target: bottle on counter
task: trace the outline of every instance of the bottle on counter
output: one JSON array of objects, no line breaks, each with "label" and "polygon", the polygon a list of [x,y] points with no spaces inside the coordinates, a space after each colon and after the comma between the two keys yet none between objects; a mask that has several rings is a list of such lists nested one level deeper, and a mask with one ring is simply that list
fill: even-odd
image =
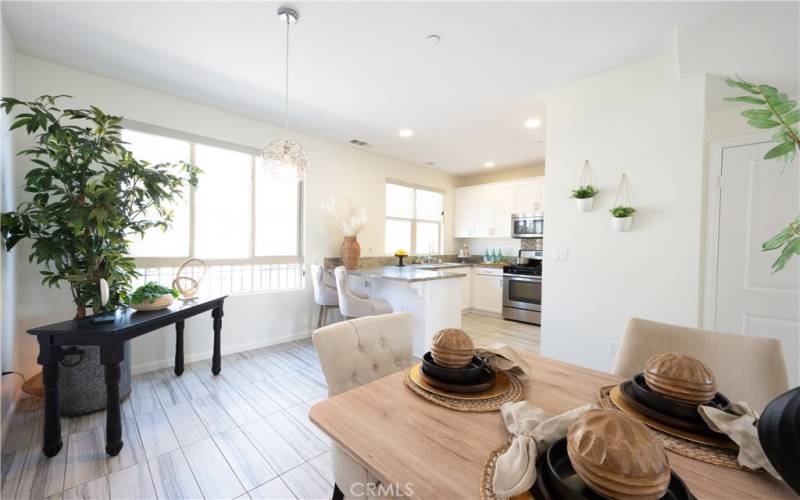
[{"label": "bottle on counter", "polygon": [[487,248],[484,253],[484,262],[490,262],[490,257],[488,248]]},{"label": "bottle on counter", "polygon": [[498,249],[497,256],[497,262],[502,262],[504,261],[504,257],[502,251],[502,249]]},{"label": "bottle on counter", "polygon": [[493,248],[490,255],[490,262],[496,262],[497,258],[496,253],[494,248]]}]

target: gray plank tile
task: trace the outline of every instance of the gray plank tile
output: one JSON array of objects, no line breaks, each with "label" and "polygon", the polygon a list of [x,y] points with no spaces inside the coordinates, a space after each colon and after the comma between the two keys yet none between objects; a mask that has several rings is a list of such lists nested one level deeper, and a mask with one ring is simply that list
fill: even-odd
[{"label": "gray plank tile", "polygon": [[145,453],[148,459],[172,451],[180,446],[169,423],[163,409],[159,409],[151,412],[137,415],[136,420]]},{"label": "gray plank tile", "polygon": [[64,489],[68,490],[78,485],[107,475],[109,470],[105,448],[105,436],[104,427],[96,427],[88,430],[70,435],[68,441],[66,471],[64,485]]},{"label": "gray plank tile", "polygon": [[242,494],[245,490],[212,439],[208,438],[184,448],[185,456],[197,482],[205,498],[222,499],[232,499]]},{"label": "gray plank tile", "polygon": [[211,398],[220,405],[237,425],[241,425],[247,422],[261,417],[237,392],[221,392],[212,394]]},{"label": "gray plank tile", "polygon": [[[36,428],[39,427],[39,419],[42,414],[42,410],[32,398],[23,398],[18,401],[10,428],[2,445],[3,453],[11,452],[22,449],[26,450],[35,443]],[[64,434],[64,428],[61,433]]]},{"label": "gray plank tile", "polygon": [[242,432],[239,428],[233,428],[217,435],[213,439],[238,478],[246,490],[251,490],[277,476],[275,472]]},{"label": "gray plank tile", "polygon": [[210,394],[207,388],[200,380],[197,374],[193,372],[187,371],[176,380],[178,385],[188,397],[190,399],[195,399],[208,396]]},{"label": "gray plank tile", "polygon": [[111,500],[146,500],[155,499],[156,495],[152,480],[147,462],[144,462],[113,473],[108,476],[110,495]]},{"label": "gray plank tile", "polygon": [[188,401],[189,398],[184,394],[176,377],[172,375],[172,377],[161,378],[157,380],[153,381],[153,387],[161,406],[165,408],[182,402]]},{"label": "gray plank tile", "polygon": [[331,497],[332,491],[332,486],[323,477],[318,474],[310,464],[305,463],[281,475],[281,478],[298,498],[306,500],[327,500]]},{"label": "gray plank tile", "polygon": [[135,415],[145,413],[149,413],[161,407],[155,391],[152,380],[144,378],[142,375],[138,375],[139,379],[132,383],[132,390],[130,396],[132,408]]},{"label": "gray plank tile", "polygon": [[191,470],[185,458],[183,451],[179,449],[150,459],[148,463],[156,494],[159,499],[197,499],[202,498],[202,494]]},{"label": "gray plank tile", "polygon": [[294,395],[281,385],[276,383],[274,379],[265,379],[254,384],[271,398],[276,404],[285,409],[296,405],[302,402],[298,397]]},{"label": "gray plank tile", "polygon": [[64,500],[109,500],[109,489],[107,475],[78,485],[64,491],[63,496]]},{"label": "gray plank tile", "polygon": [[250,494],[251,499],[256,500],[289,500],[298,498],[294,494],[279,477],[251,491]]},{"label": "gray plank tile", "polygon": [[331,443],[330,437],[326,434],[321,429],[311,422],[308,415],[311,407],[311,404],[304,403],[287,409],[286,412],[288,414],[312,433],[327,446],[330,447]]},{"label": "gray plank tile", "polygon": [[328,446],[317,438],[309,431],[294,419],[285,413],[277,413],[264,418],[276,431],[282,437],[289,443],[291,447],[307,461],[323,453],[328,450]]},{"label": "gray plank tile", "polygon": [[273,469],[280,474],[304,462],[302,457],[263,419],[259,419],[248,423],[241,427],[243,432]]},{"label": "gray plank tile", "polygon": [[209,436],[201,420],[190,403],[187,402],[164,408],[164,410],[180,445],[183,446],[202,440]]},{"label": "gray plank tile", "polygon": [[236,368],[242,372],[250,383],[261,380],[269,376],[261,367],[252,361],[252,359],[245,357],[239,357],[241,358],[235,362]]},{"label": "gray plank tile", "polygon": [[16,493],[21,482],[26,469],[25,466],[28,456],[29,448],[23,448],[10,451],[2,454],[2,467],[3,471],[2,478],[2,486],[0,489],[0,497],[5,498],[15,498]]},{"label": "gray plank tile", "polygon": [[[104,426],[106,422],[106,413],[104,409],[93,413],[72,417],[68,418],[69,424],[69,434],[85,431],[99,426]],[[62,428],[62,433],[65,431]]]},{"label": "gray plank tile", "polygon": [[335,479],[333,475],[331,452],[329,451],[307,461],[331,486],[335,483]]},{"label": "gray plank tile", "polygon": [[[145,461],[146,457],[145,451],[141,440],[137,423],[136,418],[122,418],[122,433],[123,447],[117,456],[107,458],[109,468],[109,472],[114,472]],[[105,434],[105,425],[102,430]]]},{"label": "gray plank tile", "polygon": [[[41,444],[29,447],[24,470],[15,497],[24,498],[44,498],[61,492],[63,488],[66,468],[67,454],[63,451],[51,458],[47,458],[41,451]],[[15,495],[7,496],[3,493],[3,498],[11,498]]]},{"label": "gray plank tile", "polygon": [[276,403],[263,391],[253,384],[249,384],[237,387],[237,391],[260,416],[266,416],[281,411],[281,407]]},{"label": "gray plank tile", "polygon": [[219,433],[236,426],[234,422],[227,413],[211,396],[195,399],[190,402],[192,406],[208,432],[212,435]]}]

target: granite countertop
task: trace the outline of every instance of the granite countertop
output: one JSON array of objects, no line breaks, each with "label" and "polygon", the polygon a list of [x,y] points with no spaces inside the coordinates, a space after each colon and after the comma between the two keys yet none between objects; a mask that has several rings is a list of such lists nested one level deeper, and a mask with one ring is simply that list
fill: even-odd
[{"label": "granite countertop", "polygon": [[[425,265],[408,265],[403,267],[391,266],[364,268],[348,271],[348,274],[369,277],[377,277],[388,280],[407,282],[415,282],[458,278],[466,276],[464,273],[436,270],[424,269]],[[454,268],[456,266],[448,266]]]}]

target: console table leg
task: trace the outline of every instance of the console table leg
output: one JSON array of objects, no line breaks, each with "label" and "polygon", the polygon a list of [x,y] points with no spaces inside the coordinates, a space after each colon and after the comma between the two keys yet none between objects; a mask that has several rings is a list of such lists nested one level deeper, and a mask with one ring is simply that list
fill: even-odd
[{"label": "console table leg", "polygon": [[107,392],[107,404],[106,443],[106,451],[109,456],[116,456],[120,452],[123,446],[121,420],[121,413],[119,393],[119,384],[121,373],[120,364],[123,359],[123,355],[122,345],[113,344],[101,346],[101,360],[105,369],[105,380]]},{"label": "console table leg", "polygon": [[61,434],[61,424],[59,412],[58,391],[59,369],[59,363],[63,356],[63,352],[61,346],[44,345],[40,343],[39,363],[43,365],[43,379],[45,406],[45,411],[42,452],[48,457],[52,457],[59,453],[63,445]]},{"label": "console table leg", "polygon": [[180,376],[184,371],[184,320],[176,322],[176,339],[175,362],[174,371],[175,375]]},{"label": "console table leg", "polygon": [[214,336],[214,340],[212,362],[212,373],[217,376],[221,370],[221,338],[222,317],[224,316],[222,303],[221,303],[212,310]]}]

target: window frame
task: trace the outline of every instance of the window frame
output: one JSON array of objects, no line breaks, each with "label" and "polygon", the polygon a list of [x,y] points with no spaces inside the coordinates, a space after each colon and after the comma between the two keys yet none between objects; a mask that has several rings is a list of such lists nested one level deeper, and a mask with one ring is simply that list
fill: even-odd
[{"label": "window frame", "polygon": [[[437,224],[439,237],[438,245],[439,247],[437,255],[442,255],[444,242],[444,221],[445,211],[446,191],[438,188],[410,183],[386,177],[384,189],[384,255],[394,255],[390,252],[386,252],[385,244],[386,236],[386,227],[385,222],[389,220],[402,221],[407,221],[411,223],[411,246],[409,253],[414,255],[427,254],[424,252],[419,252],[417,248],[417,222]],[[386,186],[390,184],[396,185],[413,189],[413,200],[414,218],[409,218],[388,216],[386,213]],[[439,220],[435,221],[417,218],[417,190],[439,193],[442,197],[442,209]]]},{"label": "window frame", "polygon": [[[304,195],[304,182],[297,182],[297,254],[284,256],[259,256],[255,254],[256,234],[256,179],[257,159],[261,152],[259,149],[148,124],[124,118],[121,123],[122,128],[134,131],[188,142],[190,147],[190,163],[195,165],[195,149],[198,144],[247,154],[251,156],[250,177],[251,181],[250,192],[250,214],[249,257],[243,258],[214,259],[202,258],[207,265],[246,265],[269,264],[303,263]],[[178,267],[189,258],[196,258],[195,237],[197,220],[195,210],[195,188],[190,187],[188,193],[190,225],[189,232],[189,255],[184,257],[134,257],[136,268]]]}]

